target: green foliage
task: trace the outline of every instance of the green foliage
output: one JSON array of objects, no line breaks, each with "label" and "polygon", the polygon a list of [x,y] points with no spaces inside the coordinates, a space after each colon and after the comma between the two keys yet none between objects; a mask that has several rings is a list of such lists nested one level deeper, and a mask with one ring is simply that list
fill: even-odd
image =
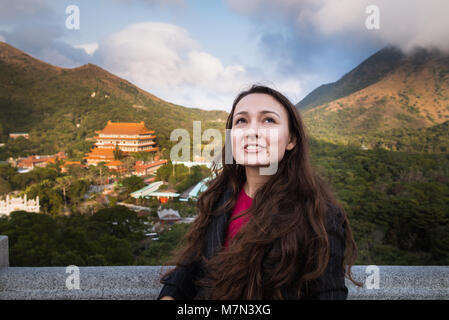
[{"label": "green foliage", "polygon": [[27,189],[26,193],[28,198],[35,198],[39,196],[40,207],[42,212],[47,213],[53,215],[57,215],[61,212],[64,202],[63,197],[57,191],[53,189],[53,183],[49,180],[45,180],[38,184],[34,184]]},{"label": "green foliage", "polygon": [[167,182],[174,187],[177,192],[182,192],[193,185],[197,183],[206,177],[210,175],[210,170],[205,166],[193,166],[189,169],[188,167],[183,164],[179,164],[173,165],[172,162],[168,162],[167,164],[161,167],[157,170],[156,175],[159,180]]},{"label": "green foliage", "polygon": [[183,238],[191,226],[188,224],[173,224],[170,229],[162,233],[157,241],[152,241],[148,248],[144,250],[140,256],[139,260],[140,264],[151,265],[163,265],[168,263],[173,258],[173,254],[174,250],[178,248],[182,243]]},{"label": "green foliage", "polygon": [[58,176],[58,171],[48,168],[40,168],[38,167],[28,172],[19,174],[14,174],[11,178],[11,183],[12,187],[16,190],[21,190],[32,184],[40,183],[46,180],[50,181],[54,181]]},{"label": "green foliage", "polygon": [[21,136],[15,139],[8,138],[4,147],[0,148],[0,158],[5,160],[11,156],[16,157],[24,157],[34,153],[40,149],[38,143],[29,140]]},{"label": "green foliage", "polygon": [[177,192],[182,192],[186,190],[188,188],[196,184],[209,175],[210,175],[210,171],[205,167],[199,166],[192,166],[190,169],[190,175],[189,173],[182,178],[182,180],[177,184],[176,188]]},{"label": "green foliage", "polygon": [[76,179],[78,179],[82,178],[86,176],[86,169],[81,166],[82,165],[73,164],[71,165],[67,165],[67,174],[72,177]]},{"label": "green foliage", "polygon": [[168,181],[169,177],[173,175],[173,165],[171,161],[170,160],[167,164],[157,169],[156,174],[157,180],[164,181]]},{"label": "green foliage", "polygon": [[99,235],[106,234],[114,236],[120,239],[124,239],[137,240],[143,238],[144,229],[143,218],[137,216],[135,212],[123,206],[114,206],[116,207],[102,209],[95,213],[90,219],[89,230]]},{"label": "green foliage", "polygon": [[89,187],[89,182],[83,179],[84,180],[77,180],[72,183],[68,189],[67,194],[68,198],[69,197],[70,201],[75,207],[79,205],[83,199]]},{"label": "green foliage", "polygon": [[0,177],[0,195],[6,194],[10,192],[11,191],[11,187],[9,183],[4,178]]},{"label": "green foliage", "polygon": [[101,210],[91,216],[85,216],[77,214],[53,217],[49,215],[19,211],[11,213],[9,218],[0,218],[0,233],[8,235],[10,246],[10,266],[66,266],[72,264],[80,266],[93,265],[129,265],[134,264],[135,257],[131,247],[144,238],[144,220],[125,207],[118,206]]},{"label": "green foliage", "polygon": [[387,151],[382,149],[370,150],[361,150],[357,147],[343,147],[312,140],[312,151],[313,161],[318,170],[330,183],[349,216],[355,239],[360,251],[357,264],[370,264],[447,265],[449,261],[449,243],[446,238],[449,233],[449,164],[449,157],[444,154],[413,154]]},{"label": "green foliage", "polygon": [[143,178],[140,178],[142,177],[131,175],[133,176],[126,177],[120,180],[120,182],[122,185],[122,186],[126,188],[129,193],[131,193],[145,187],[145,184]]},{"label": "green foliage", "polygon": [[118,145],[116,145],[114,151],[113,149],[114,160],[119,160],[123,159],[124,155],[122,151],[119,149]]}]

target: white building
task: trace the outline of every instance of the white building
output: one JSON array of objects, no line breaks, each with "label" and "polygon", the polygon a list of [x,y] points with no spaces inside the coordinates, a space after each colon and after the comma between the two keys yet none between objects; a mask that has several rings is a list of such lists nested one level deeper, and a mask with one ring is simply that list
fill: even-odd
[{"label": "white building", "polygon": [[24,198],[20,197],[21,198],[14,198],[7,195],[6,200],[0,200],[0,215],[8,215],[14,211],[20,211],[35,212],[40,213],[39,196],[34,200],[27,200],[27,195],[25,194]]},{"label": "white building", "polygon": [[168,221],[166,222],[173,221],[177,221],[182,219],[178,211],[170,208],[168,209],[159,210],[157,213],[159,218],[159,220],[164,221]]}]

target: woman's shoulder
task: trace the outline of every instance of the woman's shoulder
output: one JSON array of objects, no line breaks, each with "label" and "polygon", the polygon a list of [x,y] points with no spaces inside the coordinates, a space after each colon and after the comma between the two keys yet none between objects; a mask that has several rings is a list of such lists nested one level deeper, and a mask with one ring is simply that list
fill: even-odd
[{"label": "woman's shoulder", "polygon": [[335,232],[341,234],[345,233],[344,232],[344,228],[345,218],[341,208],[336,204],[329,201],[327,201],[326,204],[326,228],[328,232],[328,233]]}]

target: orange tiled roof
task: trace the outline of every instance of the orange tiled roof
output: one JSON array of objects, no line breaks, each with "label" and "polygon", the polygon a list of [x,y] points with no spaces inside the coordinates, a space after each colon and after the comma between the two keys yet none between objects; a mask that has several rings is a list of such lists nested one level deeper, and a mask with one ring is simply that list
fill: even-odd
[{"label": "orange tiled roof", "polygon": [[123,162],[119,160],[116,160],[112,161],[104,165],[109,167],[112,166],[110,167],[115,166],[122,166],[123,164]]},{"label": "orange tiled roof", "polygon": [[151,135],[153,136],[145,137],[147,136],[143,137],[134,138],[130,137],[106,137],[94,136],[93,138],[97,140],[103,139],[103,140],[107,139],[108,140],[142,140],[153,139],[157,137],[155,135]]},{"label": "orange tiled roof", "polygon": [[84,158],[95,159],[93,158],[109,159],[113,160],[114,158],[114,149],[97,148],[93,148]]},{"label": "orange tiled roof", "polygon": [[147,134],[154,133],[154,131],[147,129],[143,121],[139,123],[130,123],[120,122],[114,123],[110,121],[109,120],[106,126],[103,130],[97,131],[95,131],[99,134],[121,134],[126,135]]},{"label": "orange tiled roof", "polygon": [[79,161],[66,161],[65,160],[64,165],[72,165],[74,164],[81,165],[81,162]]},{"label": "orange tiled roof", "polygon": [[46,155],[42,156],[34,155],[28,156],[27,158],[19,160],[17,164],[18,167],[32,167],[36,164],[43,163],[43,162],[48,163],[55,163],[56,158],[57,159],[65,159],[66,157],[65,153],[63,152],[58,152],[57,154],[53,155]]},{"label": "orange tiled roof", "polygon": [[98,148],[93,148],[89,153],[90,155],[107,156],[112,156],[114,155],[113,152],[114,149]]},{"label": "orange tiled roof", "polygon": [[146,164],[142,164],[142,162],[141,161],[137,161],[135,166],[136,168],[136,169],[140,170],[144,169],[149,168],[163,164],[168,162],[168,160],[164,159],[162,160],[161,160]]}]

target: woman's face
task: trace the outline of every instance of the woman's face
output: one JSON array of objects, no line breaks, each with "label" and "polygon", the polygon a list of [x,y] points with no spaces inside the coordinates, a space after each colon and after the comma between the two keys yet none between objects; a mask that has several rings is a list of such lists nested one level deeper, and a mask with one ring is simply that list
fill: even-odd
[{"label": "woman's face", "polygon": [[233,114],[231,134],[232,140],[232,150],[233,156],[237,163],[246,166],[264,166],[281,161],[284,155],[286,150],[291,150],[295,146],[294,142],[290,141],[289,122],[287,111],[277,100],[268,94],[258,93],[254,93],[246,96],[241,99],[236,106]]}]

